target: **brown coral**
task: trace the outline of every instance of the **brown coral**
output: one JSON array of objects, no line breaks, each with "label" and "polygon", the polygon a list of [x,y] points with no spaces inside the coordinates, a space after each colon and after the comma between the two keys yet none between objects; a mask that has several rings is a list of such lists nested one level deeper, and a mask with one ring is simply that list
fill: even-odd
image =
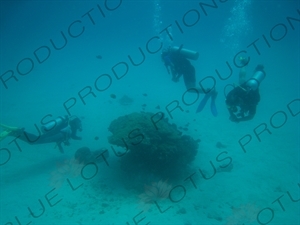
[{"label": "brown coral", "polygon": [[68,178],[72,178],[80,176],[81,171],[83,166],[83,164],[80,164],[76,159],[72,158],[73,159],[68,159],[66,160],[62,163],[58,163],[55,170],[52,173],[51,171],[50,181],[50,185],[51,187],[60,188],[66,180]]},{"label": "brown coral", "polygon": [[111,144],[126,148],[129,150],[126,155],[121,158],[123,168],[134,172],[138,170],[146,171],[167,178],[178,169],[184,167],[193,160],[196,154],[197,154],[198,142],[191,137],[186,135],[182,135],[175,124],[170,124],[167,119],[162,119],[154,125],[151,120],[156,114],[140,112],[142,113],[134,113],[124,116],[122,116],[110,123],[109,130],[113,135],[107,138]]}]

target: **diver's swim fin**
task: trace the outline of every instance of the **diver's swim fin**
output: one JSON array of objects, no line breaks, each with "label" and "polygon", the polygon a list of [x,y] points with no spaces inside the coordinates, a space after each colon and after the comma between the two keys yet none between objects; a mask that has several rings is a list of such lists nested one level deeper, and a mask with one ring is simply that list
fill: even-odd
[{"label": "diver's swim fin", "polygon": [[204,108],[207,102],[210,97],[210,93],[208,93],[208,95],[207,93],[201,101],[196,111],[196,113],[197,113],[201,112]]},{"label": "diver's swim fin", "polygon": [[196,111],[196,113],[201,112],[205,106],[209,98],[211,97],[211,102],[210,109],[211,107],[211,112],[215,118],[218,114],[217,109],[215,104],[215,100],[217,96],[218,93],[214,90],[210,91],[212,92],[207,93],[201,101]]},{"label": "diver's swim fin", "polygon": [[17,127],[13,127],[2,124],[0,124],[0,126],[4,128],[6,130],[11,131],[15,131],[20,129]]},{"label": "diver's swim fin", "polygon": [[2,124],[0,124],[0,126],[4,128],[5,130],[0,133],[0,141],[1,141],[11,134],[13,132],[19,130],[19,128],[17,127],[12,127]]},{"label": "diver's swim fin", "polygon": [[0,141],[1,141],[7,137],[12,131],[8,131],[6,130],[0,133]]}]

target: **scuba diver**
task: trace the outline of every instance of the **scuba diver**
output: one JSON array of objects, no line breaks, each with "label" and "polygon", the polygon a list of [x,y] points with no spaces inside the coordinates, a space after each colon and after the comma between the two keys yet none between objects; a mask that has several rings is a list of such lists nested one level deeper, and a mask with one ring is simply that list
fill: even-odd
[{"label": "scuba diver", "polygon": [[[227,94],[226,99],[226,103],[230,116],[230,120],[234,122],[246,121],[253,119],[256,113],[256,107],[260,100],[259,87],[260,84],[265,77],[266,73],[263,65],[259,65],[254,69],[254,74],[248,81],[242,82],[245,77],[245,67],[242,68],[240,74],[240,83],[243,82],[243,83],[237,86]],[[247,63],[243,65],[247,66]]]},{"label": "scuba diver", "polygon": [[177,82],[178,82],[180,77],[183,76],[184,82],[187,90],[195,87],[196,81],[195,69],[194,67],[187,58],[191,58],[191,57],[196,60],[198,58],[199,54],[198,52],[194,52],[184,49],[182,49],[182,45],[180,48],[176,47],[170,47],[167,49],[163,50],[161,56],[165,66],[168,72],[168,74],[172,73],[172,81]]},{"label": "scuba diver", "polygon": [[200,103],[197,109],[197,113],[202,111],[206,104],[209,98],[211,98],[211,111],[214,116],[217,116],[217,110],[215,104],[215,100],[217,96],[217,91],[213,88],[210,90],[204,90],[201,88],[196,88],[196,73],[194,67],[188,59],[197,60],[199,56],[198,52],[193,51],[182,48],[184,46],[182,45],[179,47],[169,47],[168,49],[164,49],[161,55],[162,61],[163,61],[168,73],[172,75],[172,81],[178,82],[180,77],[183,76],[184,81],[187,91],[192,91],[196,89],[199,93],[206,93],[203,99]]},{"label": "scuba diver", "polygon": [[[82,131],[82,126],[81,121],[78,117],[74,116],[65,116],[63,117],[58,117],[54,120],[52,120],[42,126],[40,130],[37,127],[39,135],[32,134],[27,132],[24,128],[12,127],[1,124],[0,125],[4,130],[0,135],[0,141],[4,139],[4,138],[8,136],[12,136],[17,138],[27,143],[32,144],[42,144],[55,142],[59,149],[61,153],[65,153],[63,149],[62,144],[69,146],[70,144],[69,140],[72,139],[77,140],[81,140],[82,138],[77,136],[77,130]],[[42,135],[41,133],[42,130]]]}]

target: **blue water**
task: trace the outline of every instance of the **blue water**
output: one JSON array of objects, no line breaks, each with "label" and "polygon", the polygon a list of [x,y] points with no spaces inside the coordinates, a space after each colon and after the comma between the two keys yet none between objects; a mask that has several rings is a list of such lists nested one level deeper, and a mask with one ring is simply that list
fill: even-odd
[{"label": "blue water", "polygon": [[[296,0],[263,1],[243,0],[164,1],[160,0],[138,1],[5,1],[1,0],[0,11],[0,82],[1,97],[0,114],[1,124],[23,128],[34,133],[44,117],[48,115],[48,119],[63,115],[77,115],[82,121],[81,141],[71,140],[70,146],[64,146],[65,153],[61,154],[54,144],[30,145],[10,136],[1,141],[0,158],[0,224],[8,224],[155,224],[300,224],[300,155],[299,151],[300,53],[300,2]],[[120,157],[115,155],[107,138],[111,133],[107,130],[111,122],[121,116],[142,111],[155,113],[162,112],[169,122],[188,129],[180,130],[184,134],[201,140],[196,158],[175,180],[163,181],[173,187],[172,195],[157,200],[157,204],[144,204],[140,196],[144,191],[144,185],[157,185],[159,177],[144,173],[143,178],[129,179],[119,165]],[[234,59],[240,56],[250,57],[246,78],[251,77],[257,64],[263,64],[267,75],[260,85],[261,100],[258,105],[255,117],[249,121],[237,123],[231,122],[225,103],[226,86],[238,82],[239,68],[234,65]],[[212,82],[218,92],[216,103],[219,115],[215,118],[210,111],[210,100],[201,113],[195,113],[203,94],[187,93],[182,78],[177,83],[173,82],[161,60],[160,54],[165,47],[182,45],[187,49],[199,52],[199,59],[191,61],[196,70],[197,83],[203,80],[203,85],[210,86]],[[92,150],[107,148],[111,154],[107,163],[92,164],[82,169],[73,159],[75,150],[86,145]],[[124,94],[132,99],[131,104],[120,101]],[[116,147],[117,151],[124,151],[121,147]],[[206,177],[198,171],[205,171]],[[216,167],[215,175],[212,165]],[[233,69],[231,74],[228,65]]]}]

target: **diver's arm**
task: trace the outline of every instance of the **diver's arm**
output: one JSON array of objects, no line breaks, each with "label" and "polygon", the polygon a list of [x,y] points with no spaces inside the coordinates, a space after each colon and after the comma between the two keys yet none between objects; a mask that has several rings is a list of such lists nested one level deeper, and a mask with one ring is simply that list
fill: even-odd
[{"label": "diver's arm", "polygon": [[166,64],[164,64],[167,70],[167,71],[169,75],[170,73],[169,65],[165,63]]},{"label": "diver's arm", "polygon": [[71,138],[75,140],[82,140],[82,137],[77,136],[76,132],[77,134],[77,131],[73,131],[71,135]]},{"label": "diver's arm", "polygon": [[246,82],[246,72],[247,74],[246,69],[246,65],[244,68],[243,66],[240,70],[239,75],[239,85],[240,85]]},{"label": "diver's arm", "polygon": [[249,110],[248,115],[238,119],[240,120],[238,121],[245,121],[252,120],[254,117],[256,113],[256,105],[252,105]]},{"label": "diver's arm", "polygon": [[82,140],[82,137],[76,136],[77,135],[73,135],[70,137],[74,140]]},{"label": "diver's arm", "polygon": [[183,75],[174,70],[174,72],[172,72],[173,77],[172,80],[172,81],[177,82],[179,81],[179,78]]},{"label": "diver's arm", "polygon": [[239,122],[240,121],[238,117],[234,114],[233,107],[231,107],[227,105],[230,116],[229,119],[233,122]]},{"label": "diver's arm", "polygon": [[233,94],[234,90],[233,90],[229,92],[225,101],[228,111],[230,115],[229,119],[234,122],[238,121],[237,120],[237,118],[235,114],[233,113],[237,111],[237,109],[235,105],[236,104],[233,104],[234,101],[232,100],[236,99],[232,97],[234,96]]},{"label": "diver's arm", "polygon": [[64,150],[61,144],[63,144],[61,142],[57,142],[57,146],[58,146],[60,152],[63,153],[64,153]]},{"label": "diver's arm", "polygon": [[166,60],[164,64],[167,70],[168,74],[172,74],[172,79],[174,82],[177,74],[177,72],[174,65],[171,60],[168,60],[167,62]]},{"label": "diver's arm", "polygon": [[230,115],[229,119],[234,122],[237,122],[237,118],[235,114],[234,113],[235,110],[233,109],[237,108],[233,105],[231,103],[230,105],[228,99],[226,99],[226,104],[228,111]]},{"label": "diver's arm", "polygon": [[245,121],[252,120],[254,117],[256,113],[256,109],[258,102],[259,104],[260,99],[260,95],[258,91],[258,90],[254,92],[251,97],[252,100],[249,104],[248,102],[249,106],[248,108],[247,112],[248,110],[248,115],[246,116],[242,116],[244,117],[240,118],[240,121]]}]

